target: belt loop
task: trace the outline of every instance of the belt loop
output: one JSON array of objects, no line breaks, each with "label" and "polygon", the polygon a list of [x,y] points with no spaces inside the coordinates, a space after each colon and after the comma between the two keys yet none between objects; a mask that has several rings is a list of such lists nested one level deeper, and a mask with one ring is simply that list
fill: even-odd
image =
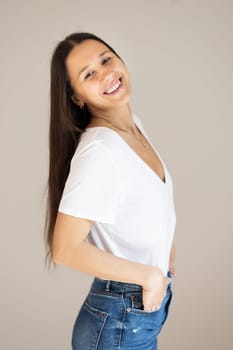
[{"label": "belt loop", "polygon": [[110,286],[111,280],[108,280],[105,287],[105,291],[110,291]]}]

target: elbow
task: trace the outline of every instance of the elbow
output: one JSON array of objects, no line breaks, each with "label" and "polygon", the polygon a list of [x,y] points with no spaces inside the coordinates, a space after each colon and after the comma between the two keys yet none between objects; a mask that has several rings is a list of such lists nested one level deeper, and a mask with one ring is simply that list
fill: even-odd
[{"label": "elbow", "polygon": [[54,246],[53,255],[53,259],[55,263],[63,265],[69,265],[75,258],[76,256],[76,259],[79,253],[79,248],[81,245],[76,246],[74,245],[65,245],[63,246],[59,246],[59,248]]},{"label": "elbow", "polygon": [[66,244],[59,239],[58,238],[59,236],[55,234],[54,235],[52,249],[52,255],[53,261],[57,264],[63,264],[64,262],[64,260],[68,253],[67,250],[69,250]]},{"label": "elbow", "polygon": [[52,257],[53,261],[57,264],[62,264],[64,262],[64,258],[67,254],[67,253],[64,248],[64,246],[61,246],[54,238],[52,249]]},{"label": "elbow", "polygon": [[53,261],[57,264],[64,264],[69,256],[71,255],[71,249],[67,248],[69,247],[60,246],[60,245],[58,246],[54,244],[53,247]]}]

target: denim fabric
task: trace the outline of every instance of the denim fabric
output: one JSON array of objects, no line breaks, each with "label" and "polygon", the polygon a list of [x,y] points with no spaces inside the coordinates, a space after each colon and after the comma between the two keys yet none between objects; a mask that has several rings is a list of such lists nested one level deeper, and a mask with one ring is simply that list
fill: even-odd
[{"label": "denim fabric", "polygon": [[[142,301],[142,285],[94,278],[88,294],[81,307],[74,324],[72,335],[72,350],[157,350],[157,337],[161,330],[167,318],[173,294],[172,287],[172,279],[167,288],[166,295],[159,310],[155,311],[144,311]],[[169,270],[167,276],[172,278],[172,274]]]}]

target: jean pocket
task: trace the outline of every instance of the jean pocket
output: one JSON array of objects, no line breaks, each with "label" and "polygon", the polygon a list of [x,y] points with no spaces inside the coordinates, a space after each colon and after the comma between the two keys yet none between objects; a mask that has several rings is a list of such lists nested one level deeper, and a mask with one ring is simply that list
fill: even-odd
[{"label": "jean pocket", "polygon": [[108,313],[92,306],[85,300],[74,323],[72,335],[72,350],[86,350],[97,349],[97,347],[100,342],[101,336],[108,317],[110,317]]},{"label": "jean pocket", "polygon": [[162,306],[161,304],[161,307],[159,309],[150,311],[145,311],[144,309],[142,297],[142,292],[132,292],[134,293],[130,293],[128,297],[129,297],[128,303],[129,307],[127,309],[128,312],[133,313],[149,315],[156,314],[159,312]]}]

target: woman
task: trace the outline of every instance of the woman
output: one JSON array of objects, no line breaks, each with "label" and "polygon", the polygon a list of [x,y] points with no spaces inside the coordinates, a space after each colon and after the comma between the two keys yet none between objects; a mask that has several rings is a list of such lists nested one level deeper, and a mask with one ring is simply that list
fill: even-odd
[{"label": "woman", "polygon": [[97,350],[126,349],[157,350],[157,337],[167,317],[172,297],[172,286],[171,277],[175,275],[173,239],[176,219],[173,197],[173,185],[170,173],[149,139],[143,127],[141,118],[132,112],[129,102],[131,91],[129,75],[124,62],[111,46],[98,37],[90,33],[75,33],[68,36],[58,44],[52,56],[51,69],[50,156],[50,166],[48,184],[48,206],[46,222],[46,241],[49,249],[46,258],[53,262],[71,267],[95,277],[85,300],[75,320],[72,335],[72,350]]}]

